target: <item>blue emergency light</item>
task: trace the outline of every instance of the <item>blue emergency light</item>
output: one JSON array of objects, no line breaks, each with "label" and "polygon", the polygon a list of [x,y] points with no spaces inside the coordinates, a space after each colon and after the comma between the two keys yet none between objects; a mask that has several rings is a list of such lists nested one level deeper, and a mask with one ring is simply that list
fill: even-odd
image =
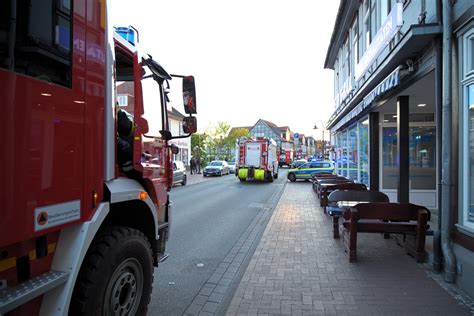
[{"label": "blue emergency light", "polygon": [[127,26],[129,27],[114,27],[115,31],[122,37],[134,46],[138,43],[139,39],[139,37],[138,30],[132,26]]}]

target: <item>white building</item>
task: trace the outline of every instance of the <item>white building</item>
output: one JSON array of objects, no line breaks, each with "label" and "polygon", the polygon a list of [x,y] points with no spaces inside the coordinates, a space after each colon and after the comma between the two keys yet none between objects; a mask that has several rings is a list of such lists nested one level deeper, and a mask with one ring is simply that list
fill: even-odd
[{"label": "white building", "polygon": [[[169,142],[172,144],[174,144],[180,148],[178,155],[174,155],[174,160],[181,161],[187,166],[189,166],[191,155],[191,136],[186,138],[174,139]],[[177,110],[175,108],[171,108],[171,110],[168,110],[168,115],[170,127],[170,130],[173,136],[180,135],[185,135],[183,131],[182,125],[182,121],[185,116]]]}]

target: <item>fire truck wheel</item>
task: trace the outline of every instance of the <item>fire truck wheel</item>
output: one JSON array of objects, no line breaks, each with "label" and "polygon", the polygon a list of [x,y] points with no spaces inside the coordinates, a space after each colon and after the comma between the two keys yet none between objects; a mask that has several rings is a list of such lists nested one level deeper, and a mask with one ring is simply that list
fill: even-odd
[{"label": "fire truck wheel", "polygon": [[289,175],[288,173],[288,178],[291,182],[295,182],[296,181],[296,177],[294,173],[290,173]]},{"label": "fire truck wheel", "polygon": [[71,301],[70,315],[145,315],[149,304],[153,281],[153,274],[152,255],[150,243],[143,233],[133,228],[115,226],[104,229],[94,240],[86,255],[78,276]]}]

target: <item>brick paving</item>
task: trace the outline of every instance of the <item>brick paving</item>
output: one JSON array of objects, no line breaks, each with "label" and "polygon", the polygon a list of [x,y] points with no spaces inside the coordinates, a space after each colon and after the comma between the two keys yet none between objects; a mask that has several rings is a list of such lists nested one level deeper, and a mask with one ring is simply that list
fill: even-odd
[{"label": "brick paving", "polygon": [[350,264],[341,239],[332,239],[332,219],[321,211],[316,196],[307,182],[288,183],[227,310],[227,315],[421,315],[471,315],[467,307],[463,306],[429,276],[430,272],[424,264],[418,264],[392,239],[385,239],[379,234],[358,234],[358,262]]}]

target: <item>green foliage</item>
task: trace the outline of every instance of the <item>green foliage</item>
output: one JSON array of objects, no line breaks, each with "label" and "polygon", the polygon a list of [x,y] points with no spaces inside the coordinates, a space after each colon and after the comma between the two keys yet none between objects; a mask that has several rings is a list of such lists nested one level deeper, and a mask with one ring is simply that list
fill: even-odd
[{"label": "green foliage", "polygon": [[234,156],[235,152],[235,143],[238,138],[243,137],[249,137],[249,130],[244,128],[236,129],[229,133],[231,127],[229,123],[220,121],[214,126],[210,126],[203,134],[193,134],[191,140],[191,145],[193,149],[193,156],[198,157],[203,161],[208,162],[217,159],[231,160]]}]

